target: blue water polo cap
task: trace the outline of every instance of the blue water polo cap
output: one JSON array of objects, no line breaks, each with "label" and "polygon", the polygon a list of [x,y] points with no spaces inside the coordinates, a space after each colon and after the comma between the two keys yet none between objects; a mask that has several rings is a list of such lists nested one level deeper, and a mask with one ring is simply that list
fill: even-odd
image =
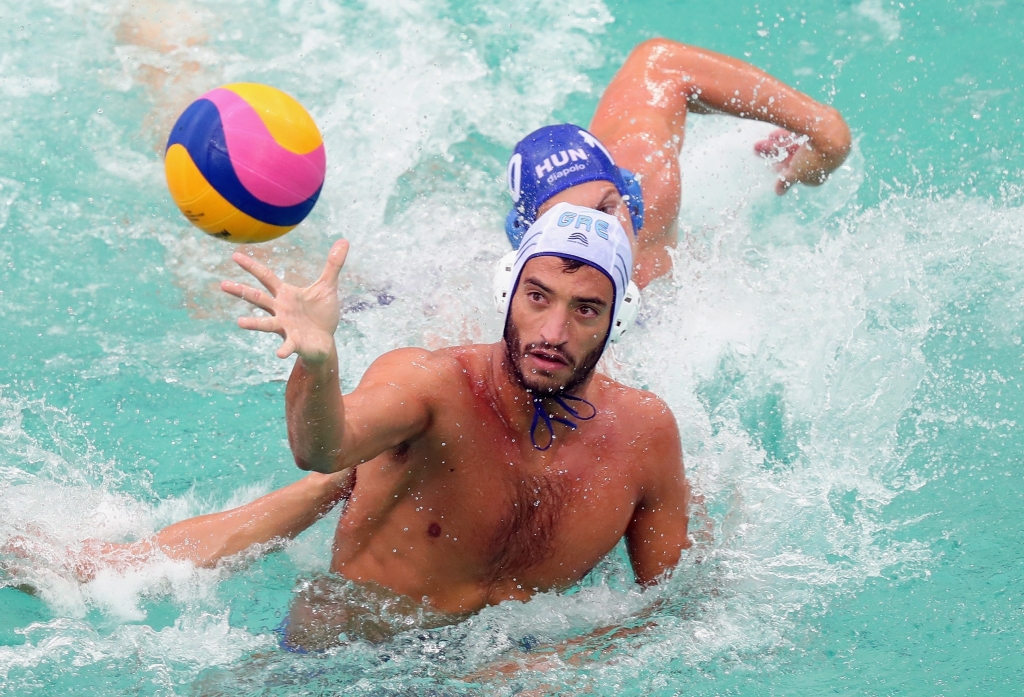
[{"label": "blue water polo cap", "polygon": [[509,161],[507,171],[507,183],[514,205],[506,220],[506,231],[514,248],[518,248],[524,233],[536,221],[538,208],[553,196],[575,185],[598,180],[612,182],[626,202],[632,218],[634,233],[638,233],[643,224],[643,206],[639,183],[633,174],[616,166],[611,155],[594,135],[582,128],[571,124],[561,124],[541,128],[528,135],[518,143]]}]

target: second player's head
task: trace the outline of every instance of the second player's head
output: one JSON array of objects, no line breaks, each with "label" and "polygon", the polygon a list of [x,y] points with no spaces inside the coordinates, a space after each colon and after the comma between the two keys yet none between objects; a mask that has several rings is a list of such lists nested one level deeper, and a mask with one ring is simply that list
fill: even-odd
[{"label": "second player's head", "polygon": [[563,202],[595,209],[618,217],[623,227],[637,234],[643,224],[643,205],[639,184],[631,173],[616,166],[611,155],[595,136],[580,127],[569,124],[559,124],[541,128],[528,135],[518,143],[508,163],[507,174],[508,189],[513,200],[513,207],[506,220],[506,231],[514,248],[518,248],[527,229],[550,207]]}]

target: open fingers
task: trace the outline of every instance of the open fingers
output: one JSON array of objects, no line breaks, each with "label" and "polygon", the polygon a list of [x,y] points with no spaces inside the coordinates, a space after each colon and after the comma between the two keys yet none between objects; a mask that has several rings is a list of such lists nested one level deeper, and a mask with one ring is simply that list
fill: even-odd
[{"label": "open fingers", "polygon": [[285,340],[276,352],[276,356],[282,359],[286,358],[296,351],[296,344],[290,339],[286,338]]},{"label": "open fingers", "polygon": [[221,281],[221,288],[224,292],[244,300],[269,313],[274,314],[273,303],[273,296],[264,291],[231,281]]},{"label": "open fingers", "polygon": [[240,266],[255,277],[263,285],[269,290],[272,295],[276,295],[278,288],[284,283],[269,268],[252,258],[239,252],[232,254],[232,259]]},{"label": "open fingers", "polygon": [[326,284],[330,287],[336,289],[340,272],[345,262],[349,248],[348,240],[342,239],[334,243],[328,255],[324,269],[318,281]]},{"label": "open fingers", "polygon": [[277,317],[256,317],[246,316],[238,318],[238,326],[244,329],[269,333],[276,333],[283,336],[284,334]]}]

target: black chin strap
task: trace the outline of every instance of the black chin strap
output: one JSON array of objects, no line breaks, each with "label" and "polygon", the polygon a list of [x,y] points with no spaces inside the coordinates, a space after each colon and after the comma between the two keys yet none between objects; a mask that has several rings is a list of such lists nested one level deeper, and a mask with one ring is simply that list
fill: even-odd
[{"label": "black chin strap", "polygon": [[[533,399],[534,413],[530,431],[531,439],[534,448],[540,451],[545,451],[550,448],[555,438],[552,421],[556,421],[574,430],[577,428],[577,424],[565,418],[550,415],[544,407],[543,402],[545,398],[534,395]],[[560,396],[554,395],[546,398],[552,399],[570,416],[581,421],[587,421],[593,419],[597,414],[596,407],[588,401],[582,398],[569,395]],[[548,443],[541,448],[536,439],[536,430],[542,418],[549,434]],[[565,400],[573,400],[589,407],[592,413],[588,416],[584,416],[572,406],[567,404]]]}]

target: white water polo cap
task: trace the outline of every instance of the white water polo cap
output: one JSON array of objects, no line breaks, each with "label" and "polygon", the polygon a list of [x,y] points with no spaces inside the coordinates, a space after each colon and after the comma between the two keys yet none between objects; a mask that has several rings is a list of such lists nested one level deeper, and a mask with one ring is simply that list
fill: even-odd
[{"label": "white water polo cap", "polygon": [[616,217],[588,208],[559,202],[532,224],[524,235],[518,250],[508,253],[499,263],[494,279],[494,296],[497,310],[507,322],[510,303],[525,264],[531,259],[540,256],[555,256],[579,261],[597,269],[606,275],[612,283],[614,291],[611,326],[606,343],[617,341],[635,320],[639,311],[640,297],[638,288],[631,282],[632,256],[629,237]]}]

